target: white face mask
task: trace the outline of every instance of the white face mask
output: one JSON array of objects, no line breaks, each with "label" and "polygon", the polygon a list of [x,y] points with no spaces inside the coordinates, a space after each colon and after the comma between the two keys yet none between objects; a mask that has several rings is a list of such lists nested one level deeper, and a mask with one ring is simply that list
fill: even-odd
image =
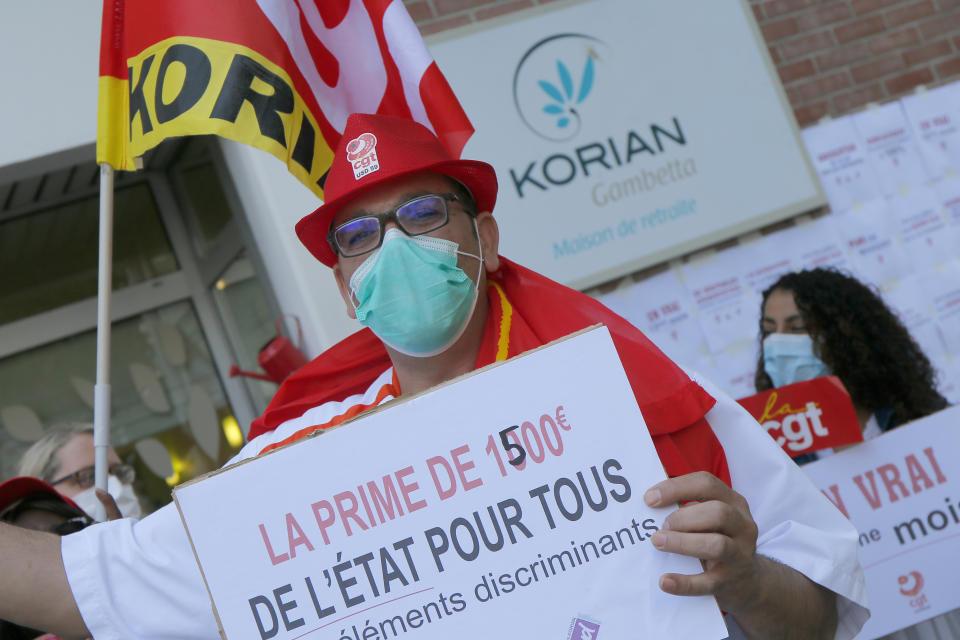
[{"label": "white face mask", "polygon": [[[108,475],[107,491],[114,499],[120,511],[123,516],[138,519],[142,516],[141,506],[131,484],[122,484],[114,475]],[[91,487],[72,497],[73,501],[85,512],[96,520],[101,522],[106,520],[105,509],[95,493],[95,488]]]},{"label": "white face mask", "polygon": [[829,367],[816,355],[812,338],[806,334],[790,334],[772,333],[763,340],[763,352],[764,368],[775,388],[794,383],[805,381],[830,374]]}]

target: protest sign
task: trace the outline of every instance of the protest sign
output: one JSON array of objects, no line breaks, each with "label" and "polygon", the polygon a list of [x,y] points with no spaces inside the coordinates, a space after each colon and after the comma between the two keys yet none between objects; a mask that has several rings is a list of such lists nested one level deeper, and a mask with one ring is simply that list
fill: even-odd
[{"label": "protest sign", "polygon": [[960,176],[952,176],[938,181],[935,185],[937,196],[947,218],[954,240],[954,247],[957,247],[956,256],[960,258]]},{"label": "protest sign", "polygon": [[735,252],[721,252],[708,252],[694,257],[681,267],[686,287],[694,303],[694,307],[710,348],[714,354],[723,353],[733,344],[741,342],[752,343],[752,329],[757,325],[752,319],[760,304],[744,286],[741,265]]},{"label": "protest sign", "polygon": [[596,297],[606,306],[622,316],[639,329],[669,357],[675,362],[699,370],[698,364],[708,353],[707,343],[700,325],[692,312],[694,302],[677,278],[676,270],[671,269]]},{"label": "protest sign", "polygon": [[896,101],[877,107],[871,107],[852,116],[852,120],[864,144],[868,161],[872,166],[879,180],[880,191],[889,197],[909,189],[910,185],[922,184],[930,177],[901,104]]},{"label": "protest sign", "polygon": [[[737,267],[741,274],[741,279],[755,299],[759,299],[764,291],[774,284],[780,277],[795,270],[794,257],[790,252],[784,251],[775,233],[767,236],[756,233],[739,239],[739,244],[735,251]],[[753,320],[759,321],[760,310],[758,305]]]},{"label": "protest sign", "polygon": [[835,218],[835,227],[843,242],[847,248],[854,271],[861,280],[881,287],[911,272],[913,265],[909,256],[902,248],[897,237],[893,214],[886,201],[880,198],[876,198],[855,206],[841,216]]},{"label": "protest sign", "polygon": [[863,439],[856,413],[849,395],[838,378],[834,376],[828,376],[788,385],[737,400],[759,422],[784,450],[788,455],[795,457],[803,454],[862,441]]},{"label": "protest sign", "polygon": [[928,267],[937,267],[942,263],[950,261],[957,252],[953,240],[939,195],[935,189],[926,184],[917,184],[902,189],[900,194],[887,200],[889,208],[894,214],[894,224],[907,252],[917,270]]},{"label": "protest sign", "polygon": [[668,596],[657,587],[662,572],[699,573],[703,569],[696,559],[657,551],[648,540],[672,509],[650,509],[643,504],[643,492],[666,477],[606,328],[598,328],[479,371],[428,392],[391,403],[350,423],[177,488],[175,496],[225,638],[365,640],[396,638],[487,638],[492,635],[525,638],[634,637],[639,629],[651,637],[724,638],[727,633],[714,599]]},{"label": "protest sign", "polygon": [[866,147],[861,140],[853,121],[853,117],[848,115],[805,129],[802,134],[810,158],[820,178],[831,208],[836,213],[842,213],[857,204],[865,202],[875,197],[880,190],[879,179],[866,154]]},{"label": "protest sign", "polygon": [[711,363],[704,362],[699,364],[703,366],[702,372],[710,380],[732,397],[742,397],[755,391],[755,376],[757,364],[757,360],[753,344],[745,341],[729,345],[723,352],[713,354],[713,359]]},{"label": "protest sign", "polygon": [[954,361],[960,359],[960,264],[956,261],[948,261],[939,266],[935,277],[923,279],[923,285],[927,293],[927,299],[931,302],[947,351]]},{"label": "protest sign", "polygon": [[832,216],[824,216],[807,221],[799,222],[794,226],[784,229],[767,237],[777,246],[783,247],[782,251],[791,255],[792,263],[796,269],[834,268],[840,270],[848,270],[850,266],[844,245]]},{"label": "protest sign", "polygon": [[953,407],[900,427],[842,452],[802,467],[814,483],[854,524],[860,533],[859,557],[865,572],[871,615],[856,640],[869,640],[912,625],[960,606],[960,576],[953,561],[960,556],[960,474],[955,463],[956,452],[960,449],[960,432],[956,428],[960,415],[960,407]]},{"label": "protest sign", "polygon": [[900,98],[907,118],[911,123],[918,145],[932,176],[938,178],[947,175],[956,175],[960,170],[960,129],[956,115],[957,105],[960,101],[960,85],[954,83]]}]

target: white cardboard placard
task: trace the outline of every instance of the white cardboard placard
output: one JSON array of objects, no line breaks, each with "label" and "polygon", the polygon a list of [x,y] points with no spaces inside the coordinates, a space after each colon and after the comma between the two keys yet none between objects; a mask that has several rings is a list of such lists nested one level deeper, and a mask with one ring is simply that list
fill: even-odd
[{"label": "white cardboard placard", "polygon": [[808,476],[851,520],[860,532],[859,557],[865,572],[871,615],[856,640],[869,640],[912,625],[960,606],[960,576],[955,561],[960,555],[960,477],[955,460],[960,444],[960,432],[956,428],[960,415],[960,407],[952,407],[888,432],[881,436],[803,467]]},{"label": "white cardboard placard", "polygon": [[[599,327],[371,413],[344,427],[304,440],[178,488],[174,494],[226,638],[326,639],[415,638],[571,638],[581,626],[609,638],[635,637],[638,628],[651,637],[724,638],[727,633],[714,599],[669,596],[656,586],[663,572],[699,573],[698,560],[657,551],[647,538],[671,510],[646,508],[642,493],[665,476],[607,330]],[[522,471],[508,464],[497,432],[514,424],[529,455]]]}]

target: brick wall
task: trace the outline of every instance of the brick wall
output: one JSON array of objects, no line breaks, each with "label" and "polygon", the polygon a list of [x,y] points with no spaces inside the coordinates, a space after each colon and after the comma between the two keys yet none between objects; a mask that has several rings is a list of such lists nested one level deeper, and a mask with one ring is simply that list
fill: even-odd
[{"label": "brick wall", "polygon": [[[869,102],[883,102],[907,93],[920,84],[934,86],[960,77],[960,0],[749,0],[801,126],[810,124],[827,114],[834,116],[857,110]],[[430,34],[546,3],[551,0],[403,0],[424,34]],[[700,0],[710,2],[732,0]]]},{"label": "brick wall", "polygon": [[800,125],[808,124],[827,114],[835,116],[857,109],[869,102],[883,102],[904,94],[921,84],[933,86],[960,75],[960,0],[751,0],[751,4]]},{"label": "brick wall", "polygon": [[403,0],[410,14],[420,28],[421,32],[426,35],[484,20],[542,4],[547,4],[550,0]]}]

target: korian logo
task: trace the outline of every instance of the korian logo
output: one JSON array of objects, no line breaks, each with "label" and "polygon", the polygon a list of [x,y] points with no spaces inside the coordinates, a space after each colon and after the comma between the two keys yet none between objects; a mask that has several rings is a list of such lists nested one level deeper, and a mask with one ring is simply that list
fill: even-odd
[{"label": "korian logo", "polygon": [[547,140],[558,141],[571,140],[581,129],[581,106],[590,96],[595,82],[597,62],[601,59],[596,47],[604,44],[596,38],[584,34],[566,33],[553,35],[539,41],[524,53],[515,70],[513,80],[513,96],[516,109],[522,121],[535,134]]},{"label": "korian logo", "polygon": [[[513,99],[519,118],[532,133],[543,140],[570,144],[567,148],[542,149],[542,145],[516,145],[517,164],[507,169],[518,199],[538,194],[585,179],[594,179],[588,187],[598,207],[626,196],[631,197],[662,185],[696,175],[694,158],[673,159],[652,170],[639,166],[629,175],[621,169],[634,162],[668,152],[670,147],[687,145],[687,140],[678,115],[669,115],[669,124],[640,124],[633,121],[621,124],[617,114],[641,110],[634,100],[636,93],[624,82],[616,84],[607,80],[613,67],[607,44],[592,36],[575,32],[550,35],[535,43],[520,58],[513,75]],[[616,182],[596,181],[598,177],[609,171],[617,172]],[[521,159],[521,154],[533,152],[534,158]]]}]

